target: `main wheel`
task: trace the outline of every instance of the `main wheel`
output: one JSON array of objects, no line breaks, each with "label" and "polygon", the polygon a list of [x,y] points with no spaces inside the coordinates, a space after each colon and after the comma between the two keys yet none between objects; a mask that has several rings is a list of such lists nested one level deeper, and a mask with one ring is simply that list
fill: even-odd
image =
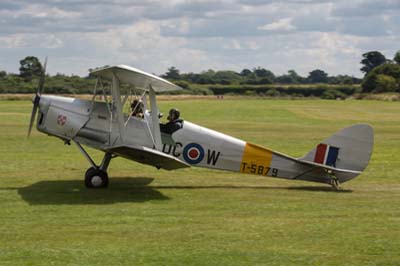
[{"label": "main wheel", "polygon": [[94,167],[89,167],[91,168],[88,168],[85,174],[85,178],[90,175],[91,175],[97,171],[98,171],[98,169]]},{"label": "main wheel", "polygon": [[109,183],[108,179],[108,175],[107,172],[91,167],[86,171],[85,178],[85,186],[88,188],[104,188],[108,187],[108,183]]}]

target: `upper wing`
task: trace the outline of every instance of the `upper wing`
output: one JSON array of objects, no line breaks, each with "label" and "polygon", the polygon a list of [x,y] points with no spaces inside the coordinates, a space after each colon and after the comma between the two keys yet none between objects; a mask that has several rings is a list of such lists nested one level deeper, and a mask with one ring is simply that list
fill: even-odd
[{"label": "upper wing", "polygon": [[166,80],[156,76],[135,68],[125,65],[119,65],[115,66],[110,66],[101,68],[97,68],[90,71],[90,74],[108,80],[112,80],[114,73],[121,83],[133,85],[138,89],[145,90],[149,90],[149,84],[153,88],[155,92],[172,91],[183,89],[182,88]]},{"label": "upper wing", "polygon": [[125,158],[133,160],[141,163],[150,165],[168,170],[172,170],[182,168],[191,167],[188,164],[180,160],[179,159],[156,150],[141,146],[123,145],[119,145],[121,146],[116,146],[108,148],[107,151]]}]

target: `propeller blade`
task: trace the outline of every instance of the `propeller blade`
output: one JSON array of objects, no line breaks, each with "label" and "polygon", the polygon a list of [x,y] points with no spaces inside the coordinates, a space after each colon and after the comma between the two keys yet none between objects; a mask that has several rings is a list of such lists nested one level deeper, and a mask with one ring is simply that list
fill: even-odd
[{"label": "propeller blade", "polygon": [[46,55],[45,61],[44,63],[42,72],[40,78],[38,87],[37,92],[38,95],[40,96],[42,93],[44,85],[46,71],[47,61],[47,57]]},{"label": "propeller blade", "polygon": [[29,138],[31,133],[35,117],[36,117],[36,113],[37,111],[38,105],[36,105],[34,104],[31,115],[29,126],[27,137],[28,138]]},{"label": "propeller blade", "polygon": [[34,99],[33,100],[33,106],[31,115],[30,120],[27,137],[28,138],[30,137],[34,121],[36,117],[37,110],[39,106],[40,97],[43,91],[44,84],[46,71],[47,62],[47,58],[46,56],[45,60],[40,78],[36,94]]}]

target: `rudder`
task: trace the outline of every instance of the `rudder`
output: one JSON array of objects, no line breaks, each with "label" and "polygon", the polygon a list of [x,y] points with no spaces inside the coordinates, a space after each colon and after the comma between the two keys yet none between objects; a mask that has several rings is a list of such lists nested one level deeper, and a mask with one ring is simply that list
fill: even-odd
[{"label": "rudder", "polygon": [[299,159],[302,160],[325,165],[341,169],[357,171],[363,171],[368,165],[372,152],[374,140],[373,128],[367,124],[356,124],[354,125],[343,129],[320,143],[304,157]]}]

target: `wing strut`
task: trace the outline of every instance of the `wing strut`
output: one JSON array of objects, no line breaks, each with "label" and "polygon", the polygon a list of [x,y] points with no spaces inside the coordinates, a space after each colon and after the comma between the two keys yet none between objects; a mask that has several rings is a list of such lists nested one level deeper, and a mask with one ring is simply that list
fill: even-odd
[{"label": "wing strut", "polygon": [[114,74],[113,73],[112,86],[112,92],[113,102],[116,109],[117,122],[118,124],[121,142],[124,143],[125,139],[125,135],[124,118],[122,110],[122,104],[121,100],[120,89],[119,87],[120,83],[116,75]]},{"label": "wing strut", "polygon": [[154,143],[157,150],[161,151],[162,147],[159,120],[159,113],[156,101],[156,96],[155,92],[153,88],[150,83],[149,88],[149,95],[151,108],[152,126],[152,134],[154,139]]}]

